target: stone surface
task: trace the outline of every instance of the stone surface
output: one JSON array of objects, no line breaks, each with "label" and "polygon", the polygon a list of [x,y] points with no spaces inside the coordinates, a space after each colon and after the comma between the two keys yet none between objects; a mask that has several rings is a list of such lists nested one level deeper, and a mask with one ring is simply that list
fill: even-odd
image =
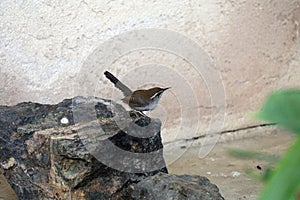
[{"label": "stone surface", "polygon": [[[160,120],[153,120],[152,135],[146,138],[136,138],[125,133],[131,133],[132,128],[121,130],[113,119],[113,111],[117,105],[107,100],[92,98],[77,98],[65,100],[57,105],[45,105],[33,103],[22,103],[12,107],[1,106],[0,110],[1,114],[1,140],[0,161],[3,172],[20,199],[39,199],[43,198],[56,199],[67,199],[71,197],[77,199],[98,199],[108,198],[122,188],[125,183],[138,180],[145,176],[153,175],[159,171],[166,172],[162,151],[162,145],[160,135]],[[124,158],[118,158],[116,154],[105,146],[107,141],[128,152],[150,153],[156,151],[160,152],[152,158],[152,171],[143,168],[143,160]],[[96,112],[97,122],[98,126],[94,127],[89,123],[83,121],[74,124],[72,107],[78,107],[92,102]],[[117,170],[100,162],[95,158],[114,161],[120,166],[124,164],[127,168],[121,168]],[[93,136],[91,139],[89,133],[97,134],[102,126],[108,135]],[[138,118],[134,123],[149,123],[149,118]],[[68,118],[70,124],[66,125],[59,122],[64,117]],[[98,150],[102,153],[100,157],[95,156]],[[90,152],[93,146],[95,152]],[[156,165],[162,168],[155,168]]]},{"label": "stone surface", "polygon": [[174,175],[159,173],[151,177],[146,178],[139,182],[131,185],[129,187],[126,191],[127,196],[133,199],[139,200],[140,199],[149,199],[154,200],[158,199],[163,200],[167,200],[171,199],[182,200],[186,199],[193,200],[199,200],[203,199],[208,200],[220,200],[224,199],[220,194],[218,189],[215,185],[211,184],[207,178],[201,176],[179,175]]},{"label": "stone surface", "polygon": [[[67,99],[56,105],[46,105],[28,102],[9,107],[5,106],[0,106],[0,127],[1,131],[0,138],[0,164],[1,170],[20,199],[136,199],[137,195],[141,195],[140,190],[149,186],[149,196],[154,186],[149,179],[144,179],[153,176],[153,180],[162,182],[155,190],[167,192],[174,197],[183,191],[192,198],[214,195],[219,191],[206,178],[168,175],[163,156],[163,147],[160,133],[161,121],[138,115],[130,116],[120,105],[108,100],[91,97],[76,97],[72,99]],[[163,185],[177,186],[166,191]],[[62,120],[70,123],[61,123]],[[186,189],[193,185],[191,190]],[[163,173],[158,176],[153,175]],[[205,182],[204,186],[201,181]]]}]

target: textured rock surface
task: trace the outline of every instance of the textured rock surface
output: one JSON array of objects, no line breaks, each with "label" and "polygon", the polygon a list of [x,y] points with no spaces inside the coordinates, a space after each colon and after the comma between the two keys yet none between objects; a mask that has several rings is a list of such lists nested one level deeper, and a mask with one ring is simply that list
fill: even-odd
[{"label": "textured rock surface", "polygon": [[[5,175],[13,188],[21,199],[54,198],[66,199],[70,197],[77,199],[83,198],[92,199],[99,199],[108,198],[129,182],[138,180],[142,177],[151,175],[160,171],[167,172],[166,167],[152,171],[144,171],[136,164],[129,164],[123,160],[119,161],[132,167],[132,173],[116,170],[105,165],[97,160],[87,149],[89,145],[102,146],[99,142],[110,141],[116,146],[129,152],[150,152],[163,149],[160,136],[160,122],[154,120],[152,123],[157,125],[153,136],[148,138],[134,138],[119,129],[117,124],[112,120],[113,114],[110,109],[119,106],[108,101],[100,99],[90,99],[80,98],[65,100],[57,105],[44,105],[32,103],[24,103],[11,107],[6,107],[2,106],[0,109],[1,114],[0,157],[0,162]],[[88,123],[74,125],[72,114],[72,107],[81,104],[85,104],[88,102],[94,102],[99,124],[110,133],[99,141],[92,140],[88,137],[84,138],[83,134],[89,131],[95,132],[95,128]],[[160,155],[154,158],[153,163],[159,163],[161,167],[165,165],[162,155],[162,151],[160,151]],[[113,156],[113,152],[104,148],[105,153],[104,157],[109,157]],[[141,118],[135,123],[147,122],[150,118]],[[70,124],[61,124],[62,118],[67,118]],[[133,173],[136,169],[140,173]],[[143,162],[140,160],[134,160],[136,162]],[[130,133],[130,129],[126,130]]]},{"label": "textured rock surface", "polygon": [[181,175],[172,175],[160,173],[147,178],[135,184],[130,185],[130,187],[124,192],[133,199],[139,200],[140,199],[167,200],[172,199],[181,200],[185,199],[196,200],[220,200],[224,199],[220,194],[218,189],[215,185],[211,184],[207,178],[199,176]]},{"label": "textured rock surface", "polygon": [[[12,107],[0,106],[0,117],[0,163],[1,169],[20,199],[111,199],[137,199],[143,189],[149,186],[153,188],[155,184],[145,178],[156,174],[160,172],[167,173],[163,156],[160,132],[161,121],[144,117],[126,118],[126,111],[119,105],[107,100],[92,98],[77,97],[73,99],[68,99],[56,105],[45,105],[34,103],[22,103]],[[207,187],[211,187],[211,191],[217,192],[215,185],[207,185],[203,186],[201,182],[196,182],[191,177],[186,178],[163,174],[152,178],[157,182],[162,181],[155,190],[169,192],[174,197],[183,191],[187,191],[184,195],[198,196],[202,190],[206,192]],[[95,111],[95,121],[88,121],[92,115],[85,111],[88,107]],[[163,185],[176,186],[175,190],[166,191]],[[152,198],[150,189],[148,198]],[[192,190],[185,190],[192,185]],[[75,118],[75,113],[80,114]],[[209,195],[215,195],[209,191]]]}]

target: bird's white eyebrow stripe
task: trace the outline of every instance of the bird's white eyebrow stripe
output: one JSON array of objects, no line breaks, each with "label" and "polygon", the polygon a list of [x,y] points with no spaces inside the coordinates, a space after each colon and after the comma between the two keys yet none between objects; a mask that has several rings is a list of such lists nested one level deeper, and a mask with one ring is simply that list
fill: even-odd
[{"label": "bird's white eyebrow stripe", "polygon": [[160,91],[158,92],[157,92],[153,95],[149,98],[152,99],[158,94],[163,92],[164,91]]},{"label": "bird's white eyebrow stripe", "polygon": [[157,93],[156,93],[149,98],[152,99],[155,97]]}]

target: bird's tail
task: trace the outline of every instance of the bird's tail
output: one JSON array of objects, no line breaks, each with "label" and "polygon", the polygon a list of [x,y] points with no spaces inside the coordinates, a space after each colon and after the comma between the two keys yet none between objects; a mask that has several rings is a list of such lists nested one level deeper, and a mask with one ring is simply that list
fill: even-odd
[{"label": "bird's tail", "polygon": [[123,93],[125,97],[130,96],[132,93],[132,91],[120,81],[112,74],[110,72],[106,71],[105,70],[104,74],[115,86],[117,88]]}]

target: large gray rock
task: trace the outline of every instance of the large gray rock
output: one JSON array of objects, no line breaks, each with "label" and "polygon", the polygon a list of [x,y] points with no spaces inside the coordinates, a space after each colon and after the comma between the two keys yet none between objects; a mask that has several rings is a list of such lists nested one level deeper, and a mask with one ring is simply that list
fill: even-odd
[{"label": "large gray rock", "polygon": [[220,195],[219,190],[216,186],[211,183],[207,178],[201,176],[179,175],[174,175],[159,173],[151,177],[148,177],[144,179],[137,183],[131,184],[124,192],[124,196],[130,199],[134,199],[138,200],[142,199],[157,200],[168,200],[172,199],[181,200],[187,199],[194,200],[223,200],[224,198]]},{"label": "large gray rock", "polygon": [[[71,197],[75,199],[107,199],[129,183],[154,174],[160,171],[167,172],[163,158],[160,131],[160,121],[145,117],[131,118],[123,107],[108,100],[93,98],[77,97],[73,99],[68,99],[56,105],[43,105],[35,103],[22,103],[12,107],[0,106],[0,132],[0,162],[4,174],[20,199],[67,199]],[[137,152],[141,153],[158,152],[155,156],[145,160],[129,156]],[[152,170],[142,167],[152,162]],[[142,135],[143,130],[146,137],[133,137],[138,133]],[[136,127],[147,127],[140,130]]]},{"label": "large gray rock", "polygon": [[[184,179],[180,176],[168,175],[163,156],[163,147],[160,132],[161,121],[136,114],[128,113],[123,107],[108,100],[91,97],[77,97],[72,99],[68,99],[56,105],[45,105],[29,102],[10,107],[0,105],[0,164],[1,170],[20,199],[138,199],[147,191],[145,197],[154,198],[152,190],[164,194],[168,193],[172,197],[184,193],[187,198],[208,197],[202,192],[213,191],[217,192],[216,187],[208,182],[204,185],[197,182],[192,177]],[[164,173],[155,177],[156,173]],[[154,179],[144,179],[150,176]],[[171,185],[175,190],[170,189]]]}]

